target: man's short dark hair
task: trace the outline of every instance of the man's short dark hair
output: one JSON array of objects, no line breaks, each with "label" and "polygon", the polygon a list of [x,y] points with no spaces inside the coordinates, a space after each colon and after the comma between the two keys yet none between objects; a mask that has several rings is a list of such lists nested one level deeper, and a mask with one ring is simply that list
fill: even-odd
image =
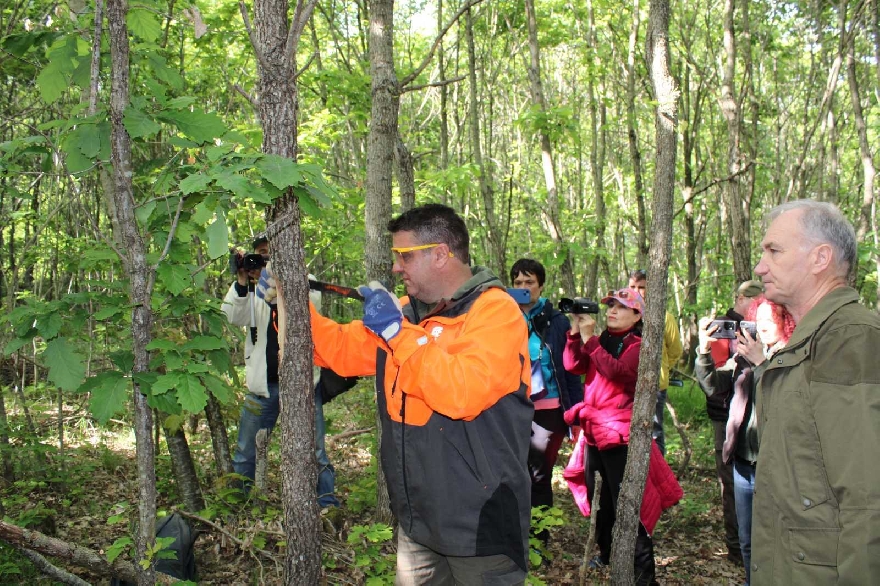
[{"label": "man's short dark hair", "polygon": [[255,250],[260,246],[264,244],[268,244],[269,240],[267,236],[262,235],[254,238],[252,245],[252,249]]},{"label": "man's short dark hair", "polygon": [[515,280],[517,276],[521,273],[525,275],[531,274],[537,278],[539,286],[543,286],[546,278],[546,274],[544,266],[539,262],[533,259],[523,258],[516,261],[510,269],[510,274],[511,282]]},{"label": "man's short dark hair", "polygon": [[392,234],[403,231],[413,232],[420,244],[439,243],[446,244],[451,252],[463,263],[469,264],[469,236],[467,227],[463,219],[450,207],[440,204],[427,204],[409,210],[389,222],[388,229]]},{"label": "man's short dark hair", "polygon": [[647,281],[647,274],[646,270],[642,269],[636,269],[630,273],[629,278],[635,280],[636,282],[641,281]]}]

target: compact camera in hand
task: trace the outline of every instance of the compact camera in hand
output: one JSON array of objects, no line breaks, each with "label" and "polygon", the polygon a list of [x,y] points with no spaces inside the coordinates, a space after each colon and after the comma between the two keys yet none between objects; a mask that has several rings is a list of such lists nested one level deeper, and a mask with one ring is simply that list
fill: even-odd
[{"label": "compact camera in hand", "polygon": [[232,251],[230,254],[229,266],[230,274],[236,275],[240,270],[251,271],[260,270],[267,265],[267,261],[262,255],[255,253],[245,254],[238,251]]},{"label": "compact camera in hand", "polygon": [[579,314],[599,314],[599,304],[595,301],[581,297],[577,297],[573,299],[567,298],[561,298],[558,304],[558,308],[562,313]]}]

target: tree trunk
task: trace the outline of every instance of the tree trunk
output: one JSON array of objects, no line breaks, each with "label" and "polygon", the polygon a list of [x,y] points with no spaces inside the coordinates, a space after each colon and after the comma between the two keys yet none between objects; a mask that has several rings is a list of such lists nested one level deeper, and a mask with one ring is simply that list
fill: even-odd
[{"label": "tree trunk", "polygon": [[[317,481],[314,428],[315,412],[312,388],[312,346],[309,320],[307,272],[304,255],[299,202],[292,189],[288,189],[269,209],[267,234],[271,243],[273,269],[282,295],[279,295],[280,313],[291,319],[279,319],[279,342],[283,350],[279,367],[282,496],[287,544],[284,568],[284,584],[317,584],[321,575],[321,550],[319,510],[315,496]],[[314,9],[316,0],[298,1],[288,25],[288,0],[254,0],[254,30],[248,31],[257,57],[259,111],[263,132],[262,152],[296,160],[298,100],[296,80],[296,55],[299,40]],[[243,2],[240,7],[244,16],[246,12]]]},{"label": "tree trunk", "polygon": [[209,392],[205,410],[206,418],[210,432],[215,462],[219,474],[222,476],[233,472],[232,458],[229,446],[227,431],[221,408],[216,398]]},{"label": "tree trunk", "polygon": [[479,102],[477,87],[476,62],[476,53],[474,41],[472,8],[466,11],[466,37],[469,87],[468,106],[468,116],[470,125],[471,145],[474,161],[479,173],[478,179],[479,189],[484,211],[483,221],[487,239],[490,261],[486,263],[497,274],[503,274],[506,266],[506,250],[499,227],[498,215],[496,214],[490,170],[483,157],[480,135]]},{"label": "tree trunk", "polygon": [[636,262],[639,268],[644,267],[648,253],[648,241],[647,230],[648,222],[645,203],[644,182],[642,176],[641,154],[638,144],[638,136],[637,117],[635,109],[636,96],[635,83],[636,73],[635,64],[638,33],[640,22],[640,0],[633,0],[632,9],[632,22],[629,38],[626,74],[626,95],[627,133],[630,156],[632,161],[635,195],[638,216],[637,239],[637,258]]},{"label": "tree trunk", "polygon": [[[111,54],[111,93],[110,102],[112,183],[114,200],[124,253],[122,261],[129,280],[129,296],[132,307],[131,321],[134,383],[133,395],[139,496],[139,516],[137,533],[135,537],[137,562],[144,560],[149,546],[154,542],[157,492],[155,481],[155,446],[152,438],[153,418],[151,410],[137,380],[137,375],[149,371],[149,354],[146,348],[151,339],[152,314],[151,307],[152,280],[149,274],[150,268],[147,262],[145,244],[138,230],[132,184],[131,141],[123,124],[124,112],[129,103],[129,37],[126,22],[127,0],[110,0],[106,6]],[[155,573],[152,564],[145,569],[136,563],[138,586],[152,585],[155,581]]]},{"label": "tree trunk", "polygon": [[[370,40],[369,45],[372,105],[367,154],[367,169],[365,213],[365,264],[367,280],[378,280],[390,289],[393,282],[392,273],[391,236],[387,229],[392,213],[392,174],[395,145],[398,135],[398,111],[399,85],[394,67],[393,52],[394,27],[393,22],[393,0],[371,0],[369,5],[370,23]],[[379,455],[382,441],[380,421],[378,411],[376,415],[377,433],[377,521],[391,525],[394,523],[386,482]],[[384,392],[377,387],[377,393]]]},{"label": "tree trunk", "polygon": [[205,505],[197,473],[183,428],[179,427],[175,432],[163,426],[167,445],[171,460],[174,478],[178,488],[179,496],[185,509],[190,512],[196,513],[204,509]]},{"label": "tree trunk", "polygon": [[[617,505],[617,516],[613,532],[612,561],[612,584],[629,586],[634,583],[633,564],[640,508],[648,469],[651,445],[652,418],[656,403],[656,391],[659,379],[665,317],[666,279],[658,279],[647,292],[644,336],[640,353],[638,382],[633,409],[628,457]],[[649,274],[667,275],[672,239],[673,198],[675,185],[676,117],[677,91],[669,71],[669,0],[651,0],[647,54],[657,108],[655,117],[657,146],[652,214],[650,260]]]},{"label": "tree trunk", "polygon": [[[872,217],[874,212],[876,171],[867,132],[867,126],[861,102],[861,93],[856,74],[856,63],[853,40],[847,47],[846,67],[852,107],[859,143],[859,149],[863,173],[863,191],[862,200],[857,227],[857,242],[866,242],[866,237],[872,225]],[[875,250],[872,255],[879,274],[880,274],[880,258]],[[852,272],[854,280],[859,270],[857,265]],[[880,296],[876,306],[880,310]],[[878,284],[878,292],[880,292],[880,284]]]},{"label": "tree trunk", "polygon": [[[598,279],[601,253],[605,248],[605,237],[607,217],[604,196],[604,176],[606,136],[606,107],[603,99],[597,99],[594,75],[590,75],[588,81],[588,94],[591,129],[590,162],[596,217],[596,226],[594,250],[589,263],[585,287],[585,291],[590,292],[598,291]],[[587,0],[588,24],[588,41],[591,56],[590,61],[598,72],[598,46],[595,30],[595,23],[592,0]],[[599,87],[601,94],[605,91],[603,78]],[[574,293],[575,289],[572,288],[567,290]]]},{"label": "tree trunk", "polygon": [[720,100],[722,112],[727,124],[728,136],[727,165],[728,178],[725,184],[725,193],[728,208],[734,273],[737,282],[750,280],[752,273],[750,242],[746,220],[749,202],[747,198],[743,198],[740,190],[742,163],[740,153],[741,129],[741,118],[740,107],[735,94],[736,38],[734,28],[736,0],[725,0],[724,9],[724,32],[723,36],[724,58],[723,75]]},{"label": "tree trunk", "polygon": [[[14,480],[14,475],[11,454],[11,448],[9,434],[8,419],[5,404],[3,389],[4,385],[0,384],[0,474],[7,485],[11,485]],[[5,370],[5,361],[2,366]],[[1,516],[3,511],[0,511]]]},{"label": "tree trunk", "polygon": [[[571,254],[568,244],[564,236],[560,221],[560,206],[557,185],[557,180],[550,137],[545,127],[540,127],[539,132],[539,140],[541,149],[543,174],[547,191],[547,204],[542,210],[545,228],[556,245],[557,251],[563,258],[558,274],[561,278],[565,290],[570,291],[576,290]],[[543,113],[546,113],[547,107],[541,79],[540,52],[538,40],[538,26],[534,0],[525,0],[530,56],[528,75],[532,104]]]},{"label": "tree trunk", "polygon": [[411,209],[415,206],[415,196],[414,173],[413,160],[412,155],[398,132],[396,137],[395,146],[395,160],[396,164],[400,199],[400,209],[401,213],[405,212]]}]

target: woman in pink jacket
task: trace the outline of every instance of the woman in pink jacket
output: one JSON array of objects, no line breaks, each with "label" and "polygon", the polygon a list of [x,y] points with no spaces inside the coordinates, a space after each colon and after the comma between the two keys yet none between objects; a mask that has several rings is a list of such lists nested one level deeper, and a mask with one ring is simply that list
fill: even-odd
[{"label": "woman in pink jacket", "polygon": [[[602,478],[596,533],[600,554],[591,560],[590,567],[597,568],[609,564],[617,500],[626,464],[631,416],[636,384],[641,337],[641,323],[645,302],[636,290],[623,289],[611,293],[600,302],[608,307],[606,314],[607,329],[599,335],[595,335],[596,321],[588,314],[574,314],[563,357],[564,367],[571,373],[585,375],[584,401],[573,407],[564,415],[569,424],[581,425],[587,446],[586,481],[590,500],[593,494],[594,474],[597,470]],[[634,552],[636,584],[656,584],[652,539],[641,522]]]}]

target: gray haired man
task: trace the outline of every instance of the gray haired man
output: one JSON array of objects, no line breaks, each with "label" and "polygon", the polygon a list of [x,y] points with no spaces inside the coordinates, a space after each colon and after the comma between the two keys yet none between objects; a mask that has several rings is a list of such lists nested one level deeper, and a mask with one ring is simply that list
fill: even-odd
[{"label": "gray haired man", "polygon": [[752,534],[751,580],[753,585],[820,584],[874,584],[880,575],[880,462],[875,451],[880,439],[880,370],[877,358],[880,345],[880,316],[859,304],[859,294],[846,284],[857,260],[854,228],[834,205],[808,200],[785,203],[769,212],[770,223],[762,243],[763,255],[755,270],[764,283],[766,298],[785,306],[798,324],[787,346],[776,354],[761,377],[757,403],[761,449],[757,467]]}]

